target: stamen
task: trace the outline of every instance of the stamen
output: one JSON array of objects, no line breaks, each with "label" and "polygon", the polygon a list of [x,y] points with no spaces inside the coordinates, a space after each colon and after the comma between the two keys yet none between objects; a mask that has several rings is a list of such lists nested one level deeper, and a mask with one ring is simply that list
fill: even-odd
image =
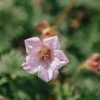
[{"label": "stamen", "polygon": [[43,46],[38,53],[39,58],[42,60],[51,59],[51,51],[47,46]]}]

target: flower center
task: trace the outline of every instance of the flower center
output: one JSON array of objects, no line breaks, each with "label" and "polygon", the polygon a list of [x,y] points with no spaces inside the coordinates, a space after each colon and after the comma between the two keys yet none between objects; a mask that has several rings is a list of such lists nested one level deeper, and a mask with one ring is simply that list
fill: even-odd
[{"label": "flower center", "polygon": [[51,51],[47,46],[43,46],[38,53],[39,58],[42,60],[51,59]]}]

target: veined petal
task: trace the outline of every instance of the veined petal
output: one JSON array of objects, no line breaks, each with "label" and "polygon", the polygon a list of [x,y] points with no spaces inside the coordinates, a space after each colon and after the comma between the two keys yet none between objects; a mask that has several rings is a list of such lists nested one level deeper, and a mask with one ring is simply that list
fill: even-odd
[{"label": "veined petal", "polygon": [[53,73],[53,78],[52,76],[53,79],[57,78],[57,77],[59,74],[58,70],[54,70]]},{"label": "veined petal", "polygon": [[41,68],[38,72],[38,77],[39,75],[40,79],[44,80],[46,82],[50,81],[52,79],[56,78],[59,73],[58,70],[54,70],[50,68],[51,69],[46,69],[42,67]]},{"label": "veined petal", "polygon": [[60,49],[60,45],[59,40],[57,36],[52,37],[48,38],[47,38],[43,40],[43,43],[47,46],[52,49]]},{"label": "veined petal", "polygon": [[58,68],[60,65],[60,60],[57,58],[55,56],[50,65],[50,69],[51,68],[55,70],[56,69],[60,69]]},{"label": "veined petal", "polygon": [[69,62],[68,58],[66,57],[62,50],[54,50],[54,60],[51,64],[51,67],[53,67],[57,69],[61,68],[63,66]]},{"label": "veined petal", "polygon": [[57,78],[58,74],[59,74],[58,70],[55,70],[51,68],[50,67],[48,71],[49,79],[49,80]]},{"label": "veined petal", "polygon": [[36,73],[39,69],[40,67],[40,63],[38,59],[37,58],[37,57],[29,55],[26,57],[26,61],[22,64],[23,69],[27,71],[28,73],[32,74]]},{"label": "veined petal", "polygon": [[50,81],[49,80],[49,77],[48,70],[41,67],[41,68],[38,72],[38,77],[46,82]]},{"label": "veined petal", "polygon": [[33,54],[31,53],[36,52],[40,49],[41,45],[41,42],[39,38],[38,37],[34,37],[32,38],[26,39],[25,42],[26,50],[27,54]]}]

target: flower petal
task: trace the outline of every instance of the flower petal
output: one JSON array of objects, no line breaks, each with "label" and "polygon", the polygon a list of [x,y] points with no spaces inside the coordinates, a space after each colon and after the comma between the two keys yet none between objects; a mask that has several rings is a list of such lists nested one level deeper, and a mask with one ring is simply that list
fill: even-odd
[{"label": "flower petal", "polygon": [[26,57],[26,61],[22,64],[23,69],[27,71],[28,73],[32,74],[36,73],[39,69],[40,67],[40,63],[38,59],[34,56],[29,55]]},{"label": "flower petal", "polygon": [[41,79],[45,81],[46,82],[50,81],[52,79],[56,78],[59,73],[58,70],[54,70],[50,68],[51,69],[47,69],[43,68],[43,65],[39,71],[38,70],[38,75],[40,78]]},{"label": "flower petal", "polygon": [[50,67],[48,71],[49,79],[49,80],[57,78],[58,74],[59,74],[58,70],[55,70],[51,68]]},{"label": "flower petal", "polygon": [[26,52],[29,54],[33,54],[31,53],[36,52],[40,49],[41,45],[41,42],[39,38],[38,37],[34,37],[32,38],[27,39],[25,40]]},{"label": "flower petal", "polygon": [[54,57],[54,58],[50,65],[50,68],[55,69],[53,70],[57,69],[60,64],[60,60],[58,58]]},{"label": "flower petal", "polygon": [[55,49],[60,49],[60,45],[59,40],[57,36],[52,37],[48,38],[47,38],[43,40],[43,43],[50,48]]},{"label": "flower petal", "polygon": [[41,68],[38,72],[38,77],[46,82],[50,81],[49,80],[49,77],[48,70],[41,67]]},{"label": "flower petal", "polygon": [[68,58],[66,57],[62,50],[54,50],[54,60],[51,65],[51,67],[55,67],[57,69],[61,68],[63,66],[69,62]]},{"label": "flower petal", "polygon": [[57,77],[59,74],[58,70],[54,70],[53,75],[53,79],[57,78]]}]

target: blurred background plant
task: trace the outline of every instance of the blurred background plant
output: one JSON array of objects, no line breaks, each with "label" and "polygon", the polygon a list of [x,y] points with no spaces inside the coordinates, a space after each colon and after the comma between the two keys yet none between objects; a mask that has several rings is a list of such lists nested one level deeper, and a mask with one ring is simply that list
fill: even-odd
[{"label": "blurred background plant", "polygon": [[[100,69],[100,56],[98,62],[92,59],[90,55],[94,55],[96,53],[100,54],[100,0],[0,0],[0,100],[100,100],[100,74],[95,71],[91,70],[93,63],[98,63],[94,70],[98,69],[98,72]],[[21,67],[22,61],[24,60],[25,54],[24,39],[34,36],[39,36],[41,31],[39,31],[36,25],[45,19],[50,25],[55,26],[51,28],[49,27],[50,32],[59,32],[59,36],[61,43],[62,49],[64,50],[70,61],[68,65],[63,67],[60,71],[60,74],[56,80],[52,80],[51,82],[47,83],[44,82],[34,75],[30,75],[25,72]],[[94,62],[90,63],[87,62]]]}]

